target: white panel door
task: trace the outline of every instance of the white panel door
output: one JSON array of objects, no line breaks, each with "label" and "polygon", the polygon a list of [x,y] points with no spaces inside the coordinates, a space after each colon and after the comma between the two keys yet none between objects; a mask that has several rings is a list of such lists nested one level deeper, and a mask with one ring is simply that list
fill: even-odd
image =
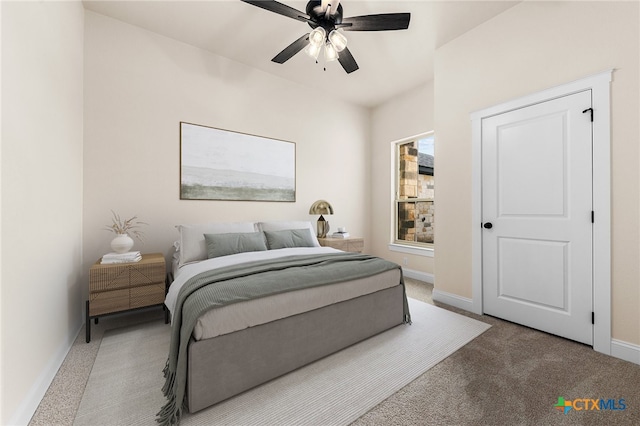
[{"label": "white panel door", "polygon": [[590,90],[482,119],[482,132],[483,304],[485,313],[557,335],[591,345],[593,341],[592,306],[592,137],[590,114],[582,112],[592,107]]}]

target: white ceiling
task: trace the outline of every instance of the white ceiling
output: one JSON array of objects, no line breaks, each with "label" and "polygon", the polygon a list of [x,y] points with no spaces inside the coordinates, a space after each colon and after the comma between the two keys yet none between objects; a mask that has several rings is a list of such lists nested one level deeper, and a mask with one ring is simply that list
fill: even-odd
[{"label": "white ceiling", "polygon": [[[85,8],[192,45],[305,86],[315,93],[322,91],[349,102],[369,107],[375,106],[397,95],[433,79],[434,50],[518,3],[518,1],[467,1],[341,0],[344,17],[383,13],[411,12],[409,30],[376,32],[345,32],[349,48],[361,69],[347,75],[338,62],[328,63],[324,72],[322,63],[317,64],[302,51],[284,64],[271,63],[271,58],[310,29],[308,24],[235,0],[183,1],[150,0],[140,1],[109,0],[105,1],[84,0]],[[286,5],[305,11],[306,1],[283,0]]]}]

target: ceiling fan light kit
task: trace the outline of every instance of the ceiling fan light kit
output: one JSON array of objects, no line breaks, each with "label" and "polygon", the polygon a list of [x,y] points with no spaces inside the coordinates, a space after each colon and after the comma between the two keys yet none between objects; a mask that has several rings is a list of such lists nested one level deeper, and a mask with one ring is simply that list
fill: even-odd
[{"label": "ceiling fan light kit", "polygon": [[313,30],[309,33],[304,35],[288,46],[272,59],[273,62],[282,64],[299,52],[304,49],[305,53],[317,61],[320,50],[324,50],[325,63],[338,60],[345,71],[350,73],[359,69],[358,65],[347,47],[347,38],[337,30],[350,31],[374,31],[403,30],[408,28],[410,20],[410,13],[394,13],[358,16],[343,19],[343,10],[340,0],[311,0],[307,4],[305,13],[274,0],[241,0],[241,1],[281,15],[307,23]]}]

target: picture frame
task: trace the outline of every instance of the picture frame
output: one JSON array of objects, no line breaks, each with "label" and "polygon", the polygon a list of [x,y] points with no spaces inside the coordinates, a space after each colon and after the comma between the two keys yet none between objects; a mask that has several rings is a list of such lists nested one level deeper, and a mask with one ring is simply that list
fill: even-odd
[{"label": "picture frame", "polygon": [[226,130],[180,121],[180,200],[221,200],[254,201],[295,202],[296,192],[296,143]]}]

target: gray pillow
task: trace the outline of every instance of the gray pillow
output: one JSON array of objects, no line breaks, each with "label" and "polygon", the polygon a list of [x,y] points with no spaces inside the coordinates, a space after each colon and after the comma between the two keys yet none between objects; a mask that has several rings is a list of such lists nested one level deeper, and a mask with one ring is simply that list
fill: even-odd
[{"label": "gray pillow", "polygon": [[264,231],[269,249],[291,248],[298,247],[314,247],[315,245],[311,233],[309,229],[295,229],[291,230],[269,231]]},{"label": "gray pillow", "polygon": [[255,232],[251,233],[235,233],[213,234],[204,234],[207,250],[208,258],[212,258],[245,252],[260,251],[266,251],[267,247],[262,232]]}]

